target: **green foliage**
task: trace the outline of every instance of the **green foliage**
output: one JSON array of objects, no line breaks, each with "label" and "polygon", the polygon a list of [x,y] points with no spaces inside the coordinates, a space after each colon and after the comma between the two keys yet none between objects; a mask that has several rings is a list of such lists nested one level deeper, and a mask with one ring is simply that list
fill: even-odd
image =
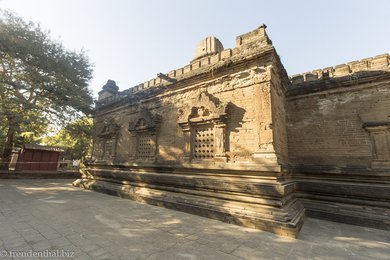
[{"label": "green foliage", "polygon": [[[49,123],[65,124],[91,112],[93,100],[88,87],[88,82],[92,76],[91,64],[83,51],[77,52],[66,50],[61,44],[50,39],[49,33],[42,30],[40,26],[31,22],[27,23],[20,18],[8,12],[0,10],[0,142],[5,147],[3,157],[5,158],[16,141],[34,140],[42,133]],[[20,135],[24,132],[30,132],[30,135]]]},{"label": "green foliage", "polygon": [[92,138],[92,120],[86,116],[82,118],[74,121],[63,128],[57,133],[54,136],[46,137],[42,140],[45,144],[53,146],[59,146],[65,149],[65,151],[62,155],[63,158],[68,160],[79,159],[84,159],[89,153],[91,149]]}]

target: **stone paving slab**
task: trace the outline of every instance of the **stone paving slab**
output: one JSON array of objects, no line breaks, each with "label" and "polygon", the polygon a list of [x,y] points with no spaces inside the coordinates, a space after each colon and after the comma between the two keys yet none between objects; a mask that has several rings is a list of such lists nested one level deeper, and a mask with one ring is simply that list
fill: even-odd
[{"label": "stone paving slab", "polygon": [[[314,219],[307,219],[298,238],[294,239],[282,237],[267,232],[246,228],[159,207],[136,203],[132,201],[72,187],[70,180],[0,180],[0,260],[5,259],[29,259],[19,258],[1,257],[4,252],[15,251],[45,251],[66,250],[74,252],[74,259],[246,259],[390,259],[390,232]],[[41,257],[32,259],[49,259]]]}]

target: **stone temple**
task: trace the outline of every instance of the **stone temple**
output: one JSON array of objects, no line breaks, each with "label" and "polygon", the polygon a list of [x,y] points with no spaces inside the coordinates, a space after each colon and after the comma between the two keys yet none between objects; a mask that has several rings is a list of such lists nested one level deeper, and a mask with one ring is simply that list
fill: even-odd
[{"label": "stone temple", "polygon": [[217,38],[210,36],[197,44],[193,60],[186,66],[176,69],[121,92],[114,81],[110,79],[99,94],[94,116],[93,157],[82,171],[82,178],[74,183],[78,186],[147,203],[272,232],[282,235],[296,237],[307,216],[390,230],[390,70],[388,54],[368,58],[289,77],[265,30],[267,26],[263,25],[253,31],[237,36],[234,49],[225,49]]}]

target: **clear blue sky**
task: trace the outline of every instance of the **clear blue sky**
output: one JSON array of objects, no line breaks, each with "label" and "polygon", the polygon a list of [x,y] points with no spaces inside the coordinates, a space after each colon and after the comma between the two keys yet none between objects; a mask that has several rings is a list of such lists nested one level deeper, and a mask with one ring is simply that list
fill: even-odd
[{"label": "clear blue sky", "polygon": [[199,41],[209,35],[213,35],[220,39],[225,48],[233,48],[236,36],[252,30],[264,23],[268,26],[267,31],[277,50],[287,71],[291,75],[376,55],[390,52],[390,1],[331,0],[325,1],[280,1],[240,0],[236,1],[226,0],[115,0],[0,0],[0,7],[13,11],[25,19],[40,23],[42,27],[51,31],[52,38],[61,40],[67,49],[76,50],[85,49],[94,65],[94,78],[90,83],[95,95],[109,78],[115,80],[122,91],[123,90],[153,78],[160,72],[164,73],[184,66],[192,59],[195,47]]}]

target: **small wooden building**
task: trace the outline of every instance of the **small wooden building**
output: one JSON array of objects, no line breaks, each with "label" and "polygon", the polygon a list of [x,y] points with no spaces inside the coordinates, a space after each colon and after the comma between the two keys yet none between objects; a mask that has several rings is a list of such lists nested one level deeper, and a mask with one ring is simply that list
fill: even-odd
[{"label": "small wooden building", "polygon": [[58,169],[58,165],[60,154],[64,150],[59,147],[45,146],[33,144],[25,144],[21,150],[20,149],[19,155],[17,161],[15,170],[34,171],[55,171]]}]

